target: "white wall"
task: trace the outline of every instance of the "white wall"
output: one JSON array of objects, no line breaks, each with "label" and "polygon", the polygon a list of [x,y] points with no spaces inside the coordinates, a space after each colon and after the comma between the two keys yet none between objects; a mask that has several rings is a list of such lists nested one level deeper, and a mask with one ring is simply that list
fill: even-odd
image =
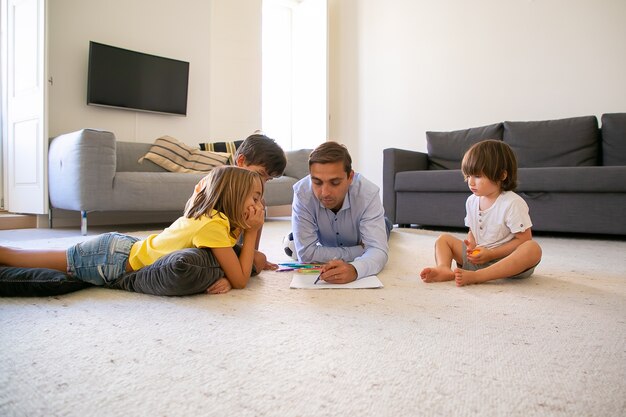
[{"label": "white wall", "polygon": [[[211,0],[212,5],[211,18],[211,26],[210,87],[208,92],[210,96],[210,135],[213,140],[228,140],[243,139],[261,127],[261,21],[262,0]],[[187,7],[187,1],[176,2],[177,7]]]},{"label": "white wall", "polygon": [[[213,139],[237,139],[245,137],[260,127],[261,67],[260,16],[261,0],[186,0],[182,2],[163,0],[53,0],[48,2],[49,20],[48,38],[49,64],[48,74],[54,79],[49,89],[49,135],[53,136],[86,127],[106,129],[115,133],[118,140],[151,142],[158,137],[167,134],[193,145]],[[188,113],[186,117],[155,114],[97,107],[85,105],[89,40],[190,62]]]},{"label": "white wall", "polygon": [[622,0],[365,0],[330,0],[330,137],[347,145],[351,151],[356,168],[378,184],[382,185],[382,150],[389,147],[426,151],[425,131],[462,129],[508,120],[541,120],[626,111],[626,1]]},{"label": "white wall", "polygon": [[[382,150],[390,146],[425,151],[425,131],[461,129],[506,120],[536,120],[626,111],[626,0],[329,0],[329,138],[347,144],[355,161],[355,168],[377,183],[382,185]],[[166,133],[192,144],[208,139],[242,138],[261,126],[261,0],[187,0],[178,3],[162,0],[53,0],[49,2],[49,72],[55,83],[50,87],[49,118],[50,136],[85,127],[103,128],[115,132],[119,140],[149,142]],[[94,40],[191,62],[188,117],[156,115],[93,107],[85,105],[88,40]]]}]

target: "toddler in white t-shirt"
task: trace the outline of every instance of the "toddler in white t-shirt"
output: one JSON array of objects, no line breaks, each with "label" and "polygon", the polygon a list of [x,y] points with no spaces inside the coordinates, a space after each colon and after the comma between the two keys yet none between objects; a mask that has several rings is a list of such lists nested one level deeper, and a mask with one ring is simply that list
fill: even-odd
[{"label": "toddler in white t-shirt", "polygon": [[[517,185],[517,163],[514,153],[508,145],[500,140],[484,140],[474,145],[465,153],[461,168],[472,195],[467,199],[465,225],[470,228],[466,240],[461,240],[449,234],[443,234],[437,240],[435,246],[435,258],[436,266],[424,268],[420,274],[423,281],[428,283],[455,280],[457,286],[480,283],[500,278],[524,278],[530,276],[541,259],[542,251],[537,242],[532,239],[531,224],[527,203],[514,192]],[[458,268],[452,269],[452,259],[456,262]]]}]

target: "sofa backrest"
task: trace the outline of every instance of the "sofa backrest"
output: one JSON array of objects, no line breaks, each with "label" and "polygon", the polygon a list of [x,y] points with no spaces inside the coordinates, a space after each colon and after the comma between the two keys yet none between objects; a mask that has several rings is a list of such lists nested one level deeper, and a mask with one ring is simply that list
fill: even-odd
[{"label": "sofa backrest", "polygon": [[602,150],[602,164],[609,166],[626,166],[626,113],[612,113],[608,114],[603,114],[601,118]]},{"label": "sofa backrest", "polygon": [[428,159],[429,159],[428,170],[445,169],[460,169],[462,159],[465,153],[473,144],[486,139],[495,139],[502,140],[503,136],[503,123],[496,123],[496,124],[448,132],[434,132],[430,131],[426,132]]},{"label": "sofa backrest", "polygon": [[153,144],[149,143],[129,142],[117,141],[116,146],[116,172],[166,172],[168,171],[149,160],[145,159],[140,163],[139,159],[143,157],[150,149]]},{"label": "sofa backrest", "polygon": [[600,134],[596,116],[584,116],[564,119],[538,121],[504,122],[504,134],[503,139],[512,149],[516,155],[519,167],[558,167],[581,166],[595,166],[599,164],[600,146]]},{"label": "sofa backrest", "polygon": [[[146,158],[140,164],[139,159],[143,157],[150,149],[153,144],[147,143],[116,141],[116,172],[169,172]],[[286,151],[287,164],[285,170],[284,175],[300,179],[308,175],[308,157],[313,149],[299,149],[301,150]]]},{"label": "sofa backrest", "polygon": [[519,168],[544,167],[599,166],[604,158],[604,165],[626,165],[626,112],[603,115],[603,126],[601,135],[596,116],[589,116],[539,121],[507,121],[490,125],[448,132],[426,132],[429,170],[444,169],[460,169],[463,155],[473,144],[486,139],[502,139],[515,151]]},{"label": "sofa backrest", "polygon": [[285,153],[287,161],[287,164],[283,175],[299,179],[303,178],[309,174],[308,161],[309,156],[313,149],[298,149],[300,150],[286,151]]}]

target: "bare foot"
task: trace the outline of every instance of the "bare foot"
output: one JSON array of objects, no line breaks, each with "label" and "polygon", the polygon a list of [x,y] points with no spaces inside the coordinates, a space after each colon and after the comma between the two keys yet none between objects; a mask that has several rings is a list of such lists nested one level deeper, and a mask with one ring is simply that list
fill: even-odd
[{"label": "bare foot", "polygon": [[450,268],[440,267],[428,267],[421,270],[420,276],[424,282],[428,283],[435,282],[440,282],[449,281],[454,279],[454,272]]},{"label": "bare foot", "polygon": [[457,286],[463,286],[473,284],[481,283],[487,281],[481,278],[477,271],[470,271],[464,270],[460,268],[456,268],[454,271],[454,278]]}]

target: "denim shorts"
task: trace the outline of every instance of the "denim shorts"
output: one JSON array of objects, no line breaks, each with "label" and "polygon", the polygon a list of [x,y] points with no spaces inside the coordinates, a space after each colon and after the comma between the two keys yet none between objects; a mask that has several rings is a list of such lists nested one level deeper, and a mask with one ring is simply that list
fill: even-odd
[{"label": "denim shorts", "polygon": [[[492,260],[485,263],[477,265],[472,263],[467,260],[467,245],[463,242],[462,250],[462,254],[463,266],[460,268],[471,271],[476,271],[487,267],[494,264],[502,259],[502,258]],[[518,279],[530,277],[533,273],[537,265],[536,265],[508,278]]]},{"label": "denim shorts", "polygon": [[75,245],[67,249],[67,271],[69,275],[90,283],[101,286],[110,284],[125,273],[131,248],[140,239],[133,237],[113,232],[103,234],[92,239]]}]

